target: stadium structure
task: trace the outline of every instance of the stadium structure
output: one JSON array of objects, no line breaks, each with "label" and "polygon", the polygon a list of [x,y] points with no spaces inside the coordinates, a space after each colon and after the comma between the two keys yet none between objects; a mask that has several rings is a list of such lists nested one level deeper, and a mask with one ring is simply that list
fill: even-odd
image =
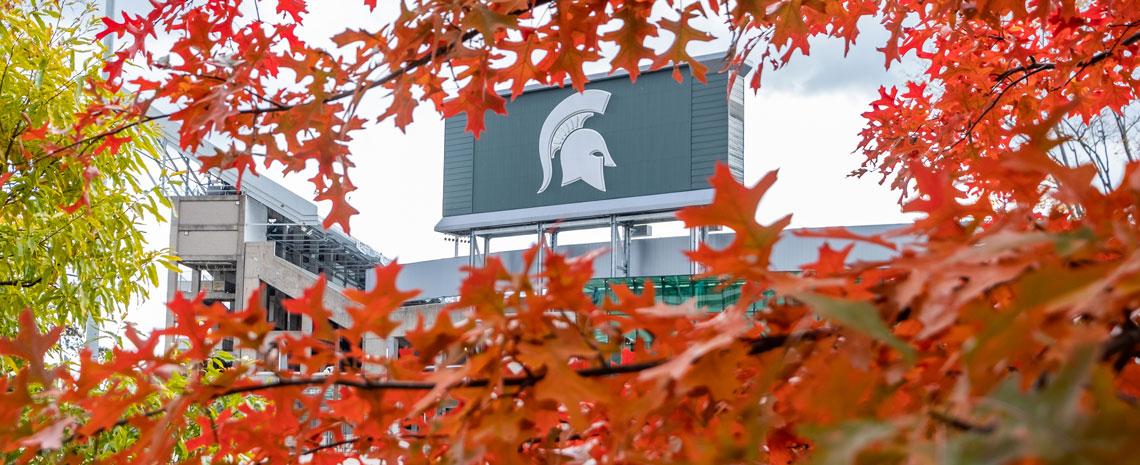
[{"label": "stadium structure", "polygon": [[[677,209],[711,202],[713,193],[707,182],[717,164],[724,163],[740,181],[744,170],[743,79],[731,80],[726,73],[710,73],[705,84],[690,78],[678,83],[669,71],[645,72],[633,84],[623,75],[592,75],[584,93],[568,87],[531,87],[507,105],[508,116],[488,115],[484,134],[477,140],[465,131],[466,119],[462,115],[445,120],[442,216],[435,229],[455,243],[455,257],[406,264],[397,284],[422,291],[392,316],[402,324],[389,338],[362,341],[366,353],[396,357],[408,346],[402,335],[422,317],[429,322],[457,296],[464,266],[481,264],[494,255],[515,273],[525,267],[522,250],[490,252],[493,240],[527,235],[564,255],[577,256],[603,248],[609,252],[595,257],[593,278],[583,291],[600,303],[615,283],[637,288],[652,280],[659,299],[670,304],[691,300],[713,312],[737,302],[740,287],[717,280],[697,278],[701,270],[684,255],[704,243],[721,248],[732,241],[732,232],[695,228],[685,237],[652,236],[653,224],[674,220]],[[372,287],[370,268],[388,261],[381,253],[342,232],[322,228],[316,205],[267,178],[247,172],[238,191],[236,171],[197,173],[197,155],[170,149],[160,163],[184,177],[172,195],[175,211],[170,226],[170,248],[179,258],[180,272],[168,272],[168,301],[178,292],[194,295],[204,291],[206,300],[238,310],[257,288],[269,320],[280,333],[312,331],[312,321],[284,310],[281,300],[299,297],[322,272],[329,280],[324,303],[333,312],[333,325],[348,326],[344,289]],[[816,258],[822,239],[797,236],[790,230],[774,249],[771,268],[792,273]],[[609,241],[568,245],[559,244],[559,233],[587,229],[609,231]],[[848,260],[880,260],[889,258],[890,250],[856,242]],[[900,225],[852,226],[855,233],[878,234]],[[720,56],[699,57],[713,69],[720,69]],[[176,147],[176,127],[168,126],[169,147]],[[542,270],[542,254],[529,272]]]}]

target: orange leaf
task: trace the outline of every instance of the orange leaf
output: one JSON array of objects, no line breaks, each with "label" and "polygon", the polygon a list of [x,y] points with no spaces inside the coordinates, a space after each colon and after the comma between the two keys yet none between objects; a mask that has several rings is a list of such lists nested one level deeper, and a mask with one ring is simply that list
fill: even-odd
[{"label": "orange leaf", "polygon": [[54,377],[51,371],[47,370],[45,357],[58,340],[62,332],[63,327],[55,327],[44,334],[40,334],[35,319],[34,314],[30,309],[26,309],[19,315],[20,329],[14,339],[0,339],[0,353],[24,359],[28,364],[28,370],[32,381],[43,383],[49,383]]},{"label": "orange leaf", "polygon": [[712,41],[714,37],[707,33],[692,26],[691,21],[702,16],[701,2],[690,3],[683,11],[678,11],[679,16],[677,20],[661,19],[661,28],[674,34],[674,40],[666,51],[657,57],[653,64],[653,68],[659,68],[671,63],[673,67],[673,76],[678,83],[683,81],[678,67],[682,64],[688,64],[692,76],[702,83],[706,81],[707,67],[692,57],[687,50],[688,44],[693,41],[702,42]]}]

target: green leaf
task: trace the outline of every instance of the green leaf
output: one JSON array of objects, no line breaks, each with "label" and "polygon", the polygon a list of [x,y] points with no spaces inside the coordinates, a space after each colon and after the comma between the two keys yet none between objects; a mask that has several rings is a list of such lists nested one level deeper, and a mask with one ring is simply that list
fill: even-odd
[{"label": "green leaf", "polygon": [[899,351],[908,362],[913,362],[917,355],[915,349],[894,335],[880,317],[877,309],[869,303],[857,301],[838,299],[818,294],[806,292],[794,295],[794,298],[803,301],[813,308],[816,313],[845,327],[858,331]]},{"label": "green leaf", "polygon": [[[155,129],[144,125],[122,131],[119,135],[130,138],[118,156],[94,157],[85,163],[38,163],[15,167],[0,196],[5,205],[0,211],[0,276],[39,279],[39,286],[0,286],[0,308],[32,308],[42,321],[81,327],[89,316],[98,320],[121,315],[134,298],[147,291],[146,283],[154,280],[158,256],[149,252],[140,228],[160,212],[147,212],[147,205],[166,204],[159,190],[144,184],[142,153],[161,154],[154,142]],[[24,129],[48,126],[41,137],[33,132],[0,131],[0,146],[10,146],[28,159],[36,159],[73,138],[106,132],[113,121],[83,129],[85,134],[74,134],[78,117],[100,96],[85,92],[89,79],[98,79],[103,54],[96,51],[102,46],[91,39],[90,29],[80,24],[95,24],[97,13],[81,3],[69,2],[14,2],[0,10],[0,66],[5,69],[0,93],[0,126],[11,128],[18,120]],[[76,201],[85,182],[85,172],[101,173],[88,187],[89,205],[69,215],[60,208]],[[10,335],[20,330],[13,312],[0,312],[0,335]]]},{"label": "green leaf", "polygon": [[833,427],[824,428],[809,426],[802,426],[796,429],[810,438],[814,444],[811,465],[848,465],[854,463],[860,451],[877,442],[893,436],[898,428],[895,424],[873,421],[857,420],[842,423]]},{"label": "green leaf", "polygon": [[970,465],[1000,465],[1018,458],[1034,457],[1046,463],[1062,464],[1079,463],[1113,463],[1113,461],[1087,461],[1091,454],[1101,455],[1105,451],[1113,452],[1134,441],[1134,436],[1128,434],[1125,421],[1115,421],[1122,437],[1114,438],[1099,433],[1094,441],[1088,437],[1088,422],[1087,411],[1082,411],[1081,400],[1096,364],[1098,349],[1093,343],[1078,347],[1069,357],[1068,362],[1040,389],[1023,390],[1019,376],[1010,377],[985,399],[979,410],[970,415],[975,418],[986,418],[998,427],[990,434],[964,434],[953,438],[942,452],[939,463]]}]

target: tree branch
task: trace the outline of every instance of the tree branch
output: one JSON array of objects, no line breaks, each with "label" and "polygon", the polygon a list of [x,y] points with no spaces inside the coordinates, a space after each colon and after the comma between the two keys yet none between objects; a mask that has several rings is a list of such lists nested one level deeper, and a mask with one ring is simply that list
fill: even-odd
[{"label": "tree branch", "polygon": [[98,140],[106,137],[115,135],[131,128],[154,121],[171,117],[174,113],[146,116],[136,121],[124,125],[117,128],[102,132],[76,141],[48,152],[40,158],[51,156],[56,154],[73,148],[77,146]]},{"label": "tree branch", "polygon": [[[389,73],[376,80],[370,81],[356,87],[333,94],[321,100],[322,104],[332,103],[375,88],[385,84],[454,50],[457,45],[478,35],[478,30],[468,30],[462,34],[459,41],[450,43],[440,49],[432,49],[419,58],[408,62],[398,69]],[[166,114],[146,116],[118,128],[99,133],[76,141],[47,153],[48,156],[71,149],[79,145],[117,134],[132,127],[158,120],[171,118],[176,112]],[[240,110],[236,113],[243,115],[253,115],[286,111],[302,106],[314,103],[310,101],[292,104],[284,104],[269,100],[273,106],[267,107],[257,107]],[[526,8],[513,11],[507,14],[518,16],[526,13],[540,6],[548,4],[553,0],[536,0]]]},{"label": "tree branch", "polygon": [[[436,388],[436,383],[432,382],[392,380],[388,381],[375,381],[363,379],[330,379],[322,378],[283,379],[270,383],[225,388],[209,396],[209,401],[231,395],[244,394],[279,388],[305,386],[319,386],[329,384],[365,390],[430,390]],[[759,355],[798,341],[816,341],[833,333],[829,330],[812,330],[798,333],[743,339],[739,342],[749,344],[749,355]],[[599,367],[576,370],[579,376],[590,378],[636,373],[665,364],[670,359],[657,359],[631,364]],[[106,427],[98,429],[89,435],[79,436],[74,435],[64,439],[63,444],[67,444],[83,438],[92,437],[115,428],[128,425],[132,421],[139,418],[148,418],[165,413],[165,409],[154,409],[129,418],[122,419]],[[531,386],[545,378],[544,374],[507,378],[502,379],[503,385],[517,387]],[[491,383],[489,378],[476,378],[462,381],[451,387],[456,388],[486,387]],[[223,386],[206,386],[207,388]]]},{"label": "tree branch", "polygon": [[1140,327],[1135,324],[1126,317],[1122,329],[1102,345],[1102,360],[1107,361],[1111,360],[1115,357],[1113,364],[1114,370],[1118,372],[1124,369],[1127,364],[1132,362],[1137,353],[1136,349],[1140,342]]},{"label": "tree branch", "polygon": [[[434,382],[393,380],[385,381],[377,381],[362,379],[297,378],[280,380],[271,383],[241,386],[226,389],[216,394],[216,397],[253,392],[283,387],[314,386],[330,384],[365,390],[432,390],[438,385]],[[747,339],[742,339],[741,342],[749,344],[749,355],[759,355],[798,341],[816,341],[833,333],[829,330],[813,330],[804,332]],[[576,370],[578,375],[587,378],[602,377],[635,373],[658,367],[671,359],[655,359],[631,364],[596,367]],[[505,386],[516,387],[532,385],[544,379],[544,374],[503,378],[501,382]],[[492,381],[488,378],[474,378],[463,380],[453,385],[454,388],[467,388],[486,387]]]},{"label": "tree branch", "polygon": [[0,281],[0,286],[6,286],[21,287],[26,288],[34,286],[42,282],[42,277],[38,277],[28,280],[10,280]]},{"label": "tree branch", "polygon": [[928,414],[932,419],[945,424],[957,430],[965,432],[970,432],[982,434],[992,434],[996,429],[996,425],[992,424],[977,424],[961,419],[952,416],[948,414],[931,410]]},{"label": "tree branch", "polygon": [[[1026,81],[1029,77],[1042,72],[1056,69],[1056,64],[1046,62],[1044,63],[1034,63],[1017,67],[1006,71],[995,77],[995,81],[999,84],[1014,74],[1021,72],[1025,73],[1003,88],[998,94],[977,117],[973,119],[964,131],[964,135],[948,147],[947,151],[967,140],[972,140],[972,135],[975,128],[996,106],[1008,91],[1019,84]],[[1078,70],[1066,81],[1066,85],[1075,77],[1081,74],[1085,69],[1110,57],[1119,46],[1128,46],[1140,42],[1140,32],[1136,32],[1115,44],[1107,50],[1101,51],[1078,63]]]},{"label": "tree branch", "polygon": [[[334,448],[354,443],[359,441],[359,438],[351,438],[316,447],[302,451],[301,456],[310,455],[323,450]],[[265,463],[264,459],[261,463]]]},{"label": "tree branch", "polygon": [[[375,88],[383,85],[415,69],[428,64],[437,58],[443,57],[453,51],[457,45],[473,38],[480,33],[473,29],[463,33],[458,41],[450,43],[440,49],[431,49],[419,58],[410,61],[400,68],[380,78],[356,87],[333,94],[321,100],[322,104],[332,103]],[[259,114],[286,111],[299,106],[307,105],[314,102],[303,102],[295,104],[279,104],[272,107],[262,107],[240,110],[239,114]],[[536,0],[526,8],[520,9],[506,13],[511,16],[518,16],[531,11],[540,6],[550,3],[553,0]]]}]

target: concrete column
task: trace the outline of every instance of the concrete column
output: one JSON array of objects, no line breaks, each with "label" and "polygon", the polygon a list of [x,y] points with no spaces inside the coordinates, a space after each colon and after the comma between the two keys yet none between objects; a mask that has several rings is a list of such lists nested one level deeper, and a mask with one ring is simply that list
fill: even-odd
[{"label": "concrete column", "polygon": [[196,298],[201,291],[201,270],[197,269],[192,269],[191,274],[191,298]]},{"label": "concrete column", "polygon": [[384,355],[388,358],[394,359],[398,358],[398,342],[397,335],[392,334],[387,338],[386,343],[385,353]]},{"label": "concrete column", "polygon": [[[171,251],[178,250],[178,243],[179,219],[178,215],[180,200],[176,198],[171,199],[172,207],[169,217],[170,221],[169,247]],[[174,270],[167,270],[167,284],[166,302],[173,300],[178,290],[178,285],[179,273]],[[166,328],[174,327],[174,319],[173,314],[169,309],[165,310],[166,316]],[[165,349],[169,351],[173,346],[173,338],[170,336],[163,336]]]},{"label": "concrete column", "polygon": [[[385,357],[388,342],[384,339],[371,334],[366,334],[362,343],[363,352],[368,356],[379,358]],[[381,374],[381,365],[370,363],[364,363],[363,367],[365,374],[372,375],[377,375]]]},{"label": "concrete column", "polygon": [[[244,258],[245,244],[249,242],[264,241],[266,236],[267,226],[261,226],[257,229],[252,230],[246,226],[250,219],[247,212],[250,207],[247,196],[239,196],[238,206],[239,214],[239,221],[238,230],[243,232],[238,237],[237,249],[240,253],[235,264],[235,301],[233,305],[234,312],[243,311],[246,301],[245,293],[246,283],[244,279],[245,262]],[[268,221],[268,211],[265,206],[259,204],[258,218],[253,218],[252,222],[264,223]]]},{"label": "concrete column", "polygon": [[[237,309],[244,309],[244,305],[249,299],[255,291],[261,288],[261,281],[258,272],[258,270],[265,266],[261,261],[264,257],[257,253],[256,245],[246,244],[242,245],[240,258],[237,265],[237,276],[235,280],[235,296],[238,301],[235,306]],[[267,303],[264,292],[260,294],[262,305]]]}]

